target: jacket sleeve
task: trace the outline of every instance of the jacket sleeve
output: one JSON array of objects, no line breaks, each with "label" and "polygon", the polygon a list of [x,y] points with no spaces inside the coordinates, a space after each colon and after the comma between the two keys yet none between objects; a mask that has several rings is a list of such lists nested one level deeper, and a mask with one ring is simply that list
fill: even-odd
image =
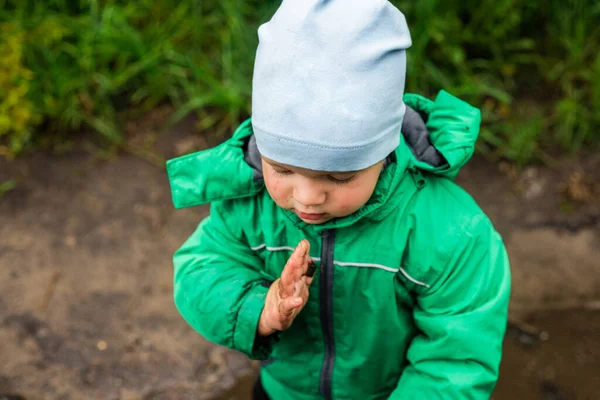
[{"label": "jacket sleeve", "polygon": [[254,359],[265,359],[270,351],[270,341],[256,341],[261,345],[255,345],[255,337],[260,315],[264,306],[268,288],[262,285],[265,279],[260,272],[262,268],[262,260],[256,256],[244,241],[242,230],[233,213],[231,202],[218,202],[212,204],[210,216],[204,219],[192,235],[174,255],[174,298],[177,309],[186,321],[199,333],[210,341],[244,353]]},{"label": "jacket sleeve", "polygon": [[500,236],[486,217],[479,219],[471,231],[464,233],[448,258],[445,267],[427,290],[417,296],[414,314],[414,321],[419,332],[410,344],[407,354],[408,364],[389,400],[424,399],[489,399],[497,380],[503,340],[506,328],[510,287],[510,274],[508,258]]}]

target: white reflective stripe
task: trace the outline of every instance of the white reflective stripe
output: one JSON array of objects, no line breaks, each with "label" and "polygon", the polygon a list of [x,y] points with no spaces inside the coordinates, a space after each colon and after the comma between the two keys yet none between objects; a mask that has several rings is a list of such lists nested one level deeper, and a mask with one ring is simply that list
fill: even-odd
[{"label": "white reflective stripe", "polygon": [[392,272],[396,272],[400,271],[404,276],[412,282],[419,285],[429,288],[431,285],[419,281],[413,278],[402,268],[396,269],[379,264],[360,263],[342,262],[338,261],[334,261],[334,264],[341,266],[347,266],[366,267],[377,268]]},{"label": "white reflective stripe", "polygon": [[292,251],[295,249],[294,248],[286,246],[276,247],[270,247],[265,244],[261,244],[261,245],[255,247],[251,247],[251,250],[256,251],[260,250],[264,248],[265,248],[270,251],[280,251],[287,250]]},{"label": "white reflective stripe", "polygon": [[[361,267],[376,268],[384,270],[391,272],[396,272],[400,271],[407,279],[414,283],[425,287],[430,288],[430,285],[419,281],[413,278],[402,268],[398,268],[398,269],[379,264],[363,263],[354,263],[350,262],[334,261],[334,264],[340,266],[348,266]],[[270,251],[292,251],[295,249],[288,246],[274,247],[266,246],[266,244],[262,244],[251,248],[251,250],[256,251],[260,250],[264,248]],[[321,261],[321,257],[310,257],[314,261]]]},{"label": "white reflective stripe", "polygon": [[382,269],[387,271],[394,272],[398,272],[398,269],[396,269],[379,264],[361,263],[344,262],[338,261],[334,261],[334,265],[345,266],[366,267]]},{"label": "white reflective stripe", "polygon": [[430,285],[427,284],[422,282],[418,281],[410,276],[404,269],[400,268],[400,272],[409,280],[414,283],[425,287],[430,288]]},{"label": "white reflective stripe", "polygon": [[[266,246],[266,244],[262,244],[260,245],[255,247],[251,247],[251,250],[256,251],[260,250],[264,248],[265,248],[270,251],[294,251],[295,249],[291,247],[287,246],[275,247]],[[312,257],[310,258],[314,261],[320,261],[320,257]]]},{"label": "white reflective stripe", "polygon": [[272,251],[281,251],[286,250],[293,251],[294,249],[294,248],[286,246],[276,247],[272,247],[266,246],[267,250]]}]

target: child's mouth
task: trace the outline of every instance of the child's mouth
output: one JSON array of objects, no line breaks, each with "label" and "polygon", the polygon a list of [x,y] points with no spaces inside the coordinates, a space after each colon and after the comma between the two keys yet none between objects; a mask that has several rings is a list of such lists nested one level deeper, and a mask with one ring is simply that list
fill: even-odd
[{"label": "child's mouth", "polygon": [[326,214],[325,213],[319,214],[314,214],[304,213],[297,210],[295,210],[296,213],[301,219],[306,220],[314,221],[322,219]]}]

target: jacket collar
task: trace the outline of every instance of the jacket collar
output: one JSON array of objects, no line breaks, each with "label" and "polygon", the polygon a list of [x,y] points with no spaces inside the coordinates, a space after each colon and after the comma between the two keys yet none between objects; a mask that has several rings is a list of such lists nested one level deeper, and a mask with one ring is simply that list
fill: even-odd
[{"label": "jacket collar", "polygon": [[[408,110],[403,124],[400,144],[394,153],[393,159],[382,172],[371,199],[354,214],[319,225],[319,229],[337,228],[353,224],[365,216],[377,219],[387,214],[385,204],[397,202],[400,197],[407,197],[407,191],[419,186],[421,171],[447,177],[453,179],[461,168],[471,157],[479,130],[480,119],[479,110],[441,90],[435,101],[413,94],[407,94],[404,98]],[[167,170],[171,187],[173,202],[176,208],[190,207],[215,201],[253,196],[264,189],[260,156],[253,137],[251,120],[248,119],[238,127],[231,139],[214,148],[186,155],[167,161]],[[294,213],[285,212],[298,225],[304,224]],[[404,179],[411,174],[412,180]]]}]

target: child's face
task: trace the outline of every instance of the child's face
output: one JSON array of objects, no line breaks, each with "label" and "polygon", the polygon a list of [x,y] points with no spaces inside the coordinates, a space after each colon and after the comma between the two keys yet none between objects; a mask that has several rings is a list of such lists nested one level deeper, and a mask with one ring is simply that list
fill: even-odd
[{"label": "child's face", "polygon": [[383,165],[382,161],[364,170],[352,172],[331,172],[317,171],[285,165],[263,158],[262,161],[265,184],[270,195],[277,205],[282,208],[294,211],[303,221],[309,224],[320,224],[335,218],[343,217],[352,214],[367,202],[371,196],[378,180]]}]

